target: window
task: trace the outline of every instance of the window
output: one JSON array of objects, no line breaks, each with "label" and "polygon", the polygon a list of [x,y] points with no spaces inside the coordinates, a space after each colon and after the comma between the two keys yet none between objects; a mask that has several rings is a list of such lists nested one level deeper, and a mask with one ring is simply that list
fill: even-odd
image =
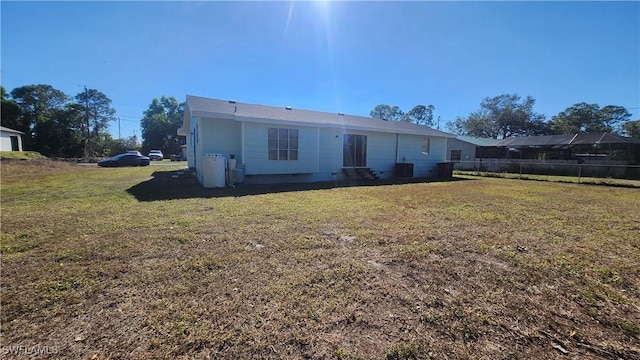
[{"label": "window", "polygon": [[298,130],[294,129],[274,128],[268,128],[268,156],[269,160],[298,160]]},{"label": "window", "polygon": [[420,152],[424,155],[429,155],[430,143],[430,138],[424,138],[422,144],[422,152]]},{"label": "window", "polygon": [[11,150],[14,151],[20,151],[19,146],[19,141],[18,136],[10,136],[11,146]]},{"label": "window", "polygon": [[455,162],[460,162],[461,160],[461,150],[451,150],[450,153],[450,161]]}]

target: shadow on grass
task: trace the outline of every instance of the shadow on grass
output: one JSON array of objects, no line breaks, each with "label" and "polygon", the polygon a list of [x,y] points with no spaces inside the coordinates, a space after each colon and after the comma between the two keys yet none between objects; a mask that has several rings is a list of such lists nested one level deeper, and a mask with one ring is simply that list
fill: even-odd
[{"label": "shadow on grass", "polygon": [[194,176],[186,171],[157,171],[152,174],[152,179],[135,185],[126,191],[140,201],[150,201],[201,198],[236,197],[275,193],[316,190],[356,186],[380,186],[416,183],[461,181],[472,179],[454,178],[444,179],[422,178],[372,180],[302,183],[270,184],[261,185],[247,184],[239,184],[234,187],[216,188],[203,188]]}]

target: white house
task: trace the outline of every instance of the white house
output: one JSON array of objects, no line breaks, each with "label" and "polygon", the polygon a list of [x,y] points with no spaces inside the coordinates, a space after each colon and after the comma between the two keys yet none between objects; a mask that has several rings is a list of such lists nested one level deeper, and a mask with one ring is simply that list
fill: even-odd
[{"label": "white house", "polygon": [[22,138],[23,132],[0,126],[0,151],[23,151]]},{"label": "white house", "polygon": [[[398,175],[409,177],[436,177],[438,164],[447,160],[447,139],[455,136],[427,127],[404,122],[391,121],[351,115],[305,110],[288,107],[276,107],[191,96],[186,97],[183,127],[177,133],[187,137],[186,154],[189,168],[194,169],[199,181],[208,188],[209,176],[220,176],[217,166],[211,167],[209,163],[214,157],[236,160],[226,163],[244,170],[244,175],[237,178],[247,183],[317,182],[321,181],[342,180],[352,177],[373,178],[389,178]],[[239,169],[231,173],[241,173]]]}]

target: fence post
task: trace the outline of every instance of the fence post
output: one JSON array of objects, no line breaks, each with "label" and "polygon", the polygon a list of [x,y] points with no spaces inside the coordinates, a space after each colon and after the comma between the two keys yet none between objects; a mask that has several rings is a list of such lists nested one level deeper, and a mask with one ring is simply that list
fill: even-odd
[{"label": "fence post", "polygon": [[522,169],[523,165],[521,161],[520,163],[519,175],[519,179],[523,178],[522,177]]},{"label": "fence post", "polygon": [[581,172],[582,164],[579,164],[578,180],[578,183],[582,182],[581,181]]}]

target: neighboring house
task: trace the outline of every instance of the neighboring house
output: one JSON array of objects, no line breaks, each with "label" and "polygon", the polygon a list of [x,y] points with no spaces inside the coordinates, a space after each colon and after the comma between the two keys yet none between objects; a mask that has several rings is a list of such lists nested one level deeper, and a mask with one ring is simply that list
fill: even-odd
[{"label": "neighboring house", "polygon": [[[640,140],[609,133],[581,133],[575,134],[535,136],[525,137],[513,137],[497,140],[491,139],[486,143],[470,139],[465,139],[476,144],[475,161],[461,161],[454,166],[455,169],[497,172],[511,172],[576,176],[589,176],[640,179]],[[460,147],[457,142],[449,140],[453,143],[449,149]],[[465,138],[460,136],[457,141]]]},{"label": "neighboring house", "polygon": [[609,133],[581,133],[575,134],[536,136],[526,137],[512,137],[500,140],[495,144],[483,146],[480,153],[477,158],[514,159],[548,161],[573,161],[588,162],[593,161],[614,163],[613,162],[633,164],[640,164],[640,140]]},{"label": "neighboring house", "polygon": [[23,132],[0,126],[0,151],[23,151],[22,138]]},{"label": "neighboring house", "polygon": [[219,176],[219,170],[212,170],[208,165],[215,153],[227,159],[233,156],[238,168],[244,169],[244,183],[318,182],[354,178],[388,178],[396,176],[411,177],[429,177],[437,175],[437,164],[446,161],[447,139],[454,135],[406,122],[388,121],[366,117],[281,107],[259,105],[191,96],[186,97],[183,126],[177,133],[187,137],[187,159],[189,168],[194,169],[198,179],[206,188],[210,182],[206,179],[214,172]]},{"label": "neighboring house", "polygon": [[467,136],[458,136],[456,137],[447,139],[447,161],[454,162],[454,169],[464,169],[473,167],[474,162],[476,159],[479,147],[492,146],[498,143],[500,140],[489,138],[479,138]]}]

